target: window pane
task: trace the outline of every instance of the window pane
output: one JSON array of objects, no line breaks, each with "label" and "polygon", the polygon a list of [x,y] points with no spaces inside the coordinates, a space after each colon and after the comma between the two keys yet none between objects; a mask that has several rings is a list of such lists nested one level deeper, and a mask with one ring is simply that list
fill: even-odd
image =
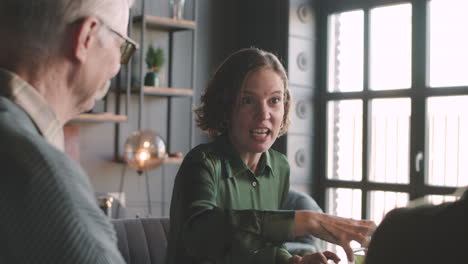
[{"label": "window pane", "polygon": [[463,186],[468,184],[468,136],[468,102],[468,96],[453,96],[449,97],[439,97],[429,98],[427,102],[428,134],[429,136],[428,141],[429,145],[428,149],[427,174],[427,183],[431,185],[452,186]]},{"label": "window pane", "polygon": [[328,91],[333,92],[340,92],[359,91],[363,90],[363,44],[364,28],[363,24],[364,18],[362,10],[334,14],[329,17],[328,63]]},{"label": "window pane", "polygon": [[395,208],[399,207],[403,207],[407,205],[410,196],[406,193],[395,192],[383,191],[370,191],[370,219],[374,221],[378,224],[382,221],[386,213]]},{"label": "window pane", "polygon": [[410,128],[411,102],[409,98],[403,98],[401,99],[376,99],[370,101],[371,129],[370,157],[369,170],[369,181],[393,183],[409,183],[409,140]]},{"label": "window pane", "polygon": [[327,148],[327,176],[329,179],[348,180],[360,181],[362,177],[362,100],[343,100],[341,101],[330,101],[328,104],[328,111]]},{"label": "window pane", "polygon": [[451,194],[449,195],[428,195],[409,201],[408,205],[407,206],[411,208],[412,207],[424,206],[429,205],[438,205],[442,203],[455,201],[459,199],[460,197],[455,194]]},{"label": "window pane", "polygon": [[428,202],[431,204],[437,205],[440,204],[447,202],[452,202],[458,200],[458,197],[451,195],[428,195],[427,198]]},{"label": "window pane", "polygon": [[[361,204],[362,194],[361,190],[354,189],[336,188],[329,188],[326,192],[326,208],[325,212],[330,214],[348,218],[361,219]],[[346,255],[342,248],[330,243],[327,243],[327,250],[337,253],[342,260],[346,260]],[[358,243],[352,240],[351,246],[356,248],[360,247]]]},{"label": "window pane", "polygon": [[468,36],[466,28],[468,24],[468,1],[464,0],[433,0],[429,2],[429,42],[430,70],[429,85],[432,87],[440,87],[468,85],[468,77],[466,63],[468,60]]},{"label": "window pane", "polygon": [[411,84],[411,39],[412,13],[410,4],[402,4],[393,6],[381,7],[372,9],[370,13],[370,90],[401,89],[410,88]]},{"label": "window pane", "polygon": [[356,189],[336,188],[328,188],[326,195],[327,197],[326,212],[330,214],[339,216],[343,217],[359,219],[361,218],[361,190]]}]

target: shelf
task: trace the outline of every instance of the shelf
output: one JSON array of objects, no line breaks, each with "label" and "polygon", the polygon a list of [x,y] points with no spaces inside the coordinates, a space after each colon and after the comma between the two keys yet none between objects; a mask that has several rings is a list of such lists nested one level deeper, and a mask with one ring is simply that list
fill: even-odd
[{"label": "shelf", "polygon": [[196,24],[195,21],[187,20],[180,20],[164,17],[146,15],[144,16],[138,16],[134,17],[134,22],[138,23],[142,21],[142,18],[144,18],[147,25],[148,26],[157,29],[165,30],[169,31],[173,31],[192,30],[196,28]]},{"label": "shelf", "polygon": [[[143,91],[145,95],[163,96],[174,97],[192,97],[193,95],[193,90],[191,89],[172,88],[154,87],[153,87],[145,86]],[[139,88],[136,89],[139,90]]]},{"label": "shelf", "polygon": [[98,123],[107,122],[113,123],[126,122],[128,119],[128,117],[124,115],[117,115],[110,113],[84,113],[86,114],[81,114],[69,121],[69,123],[84,122],[100,122]]},{"label": "shelf", "polygon": [[[185,157],[167,157],[163,162],[163,164],[181,164],[184,158]],[[125,163],[123,157],[121,157],[117,159],[116,162],[121,163]]]},{"label": "shelf", "polygon": [[182,157],[169,157],[165,159],[164,163],[167,164],[181,164],[184,158]]},{"label": "shelf", "polygon": [[[144,86],[143,91],[144,95],[152,96],[169,97],[193,97],[193,90],[191,89],[174,88],[156,87]],[[138,94],[140,90],[140,87],[134,87],[132,88],[131,89],[131,93],[134,94]],[[122,90],[122,94],[123,93],[127,92],[124,90]]]}]

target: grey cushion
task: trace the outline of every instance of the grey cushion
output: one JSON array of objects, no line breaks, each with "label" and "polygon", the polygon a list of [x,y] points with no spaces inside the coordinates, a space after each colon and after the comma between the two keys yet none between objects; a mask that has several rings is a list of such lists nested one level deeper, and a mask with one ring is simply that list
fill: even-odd
[{"label": "grey cushion", "polygon": [[164,264],[165,262],[169,228],[169,218],[137,218],[135,219],[117,219],[112,221],[117,234],[118,242],[118,247],[123,257],[128,264]]},{"label": "grey cushion", "polygon": [[[323,212],[314,199],[305,193],[293,190],[289,190],[288,196],[281,208],[283,210],[309,210],[317,212]],[[304,254],[311,253],[319,252],[323,251],[323,241],[311,235],[296,238],[295,242],[289,242],[285,243],[285,246],[290,253],[299,255],[303,256]]]}]

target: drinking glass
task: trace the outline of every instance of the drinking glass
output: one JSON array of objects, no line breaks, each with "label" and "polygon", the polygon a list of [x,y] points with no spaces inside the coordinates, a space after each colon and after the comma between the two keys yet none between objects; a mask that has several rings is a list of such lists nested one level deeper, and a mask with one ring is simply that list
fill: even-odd
[{"label": "drinking glass", "polygon": [[367,250],[367,248],[355,248],[357,249],[353,249],[354,257],[354,261],[348,261],[349,264],[364,264],[365,257]]},{"label": "drinking glass", "polygon": [[185,1],[186,0],[170,0],[170,3],[172,7],[172,18],[180,20],[183,19],[183,12]]}]

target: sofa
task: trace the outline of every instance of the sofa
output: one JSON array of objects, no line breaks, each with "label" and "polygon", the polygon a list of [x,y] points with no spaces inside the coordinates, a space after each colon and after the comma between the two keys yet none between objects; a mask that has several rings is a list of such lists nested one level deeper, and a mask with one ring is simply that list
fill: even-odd
[{"label": "sofa", "polygon": [[[136,218],[134,219],[116,219],[112,220],[117,236],[119,249],[122,255],[128,264],[165,264],[166,250],[168,241],[169,223],[169,218]],[[288,198],[281,208],[283,210],[305,210],[322,211],[315,201],[309,196],[303,193],[291,190],[288,195]],[[312,236],[307,236],[298,238],[294,241],[285,243],[286,247],[291,253],[301,255],[311,252],[322,251],[322,242]]]},{"label": "sofa", "polygon": [[118,247],[127,264],[161,264],[165,263],[166,251],[168,241],[169,223],[169,218],[136,218],[134,219],[116,219],[112,220],[118,239]]}]

